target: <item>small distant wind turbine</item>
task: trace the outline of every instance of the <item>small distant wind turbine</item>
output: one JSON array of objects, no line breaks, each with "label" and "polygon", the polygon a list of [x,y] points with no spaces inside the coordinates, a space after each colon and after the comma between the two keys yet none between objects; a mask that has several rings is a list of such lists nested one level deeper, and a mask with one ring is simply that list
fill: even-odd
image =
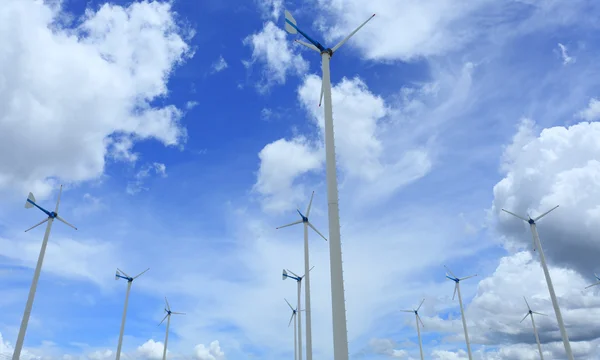
[{"label": "small distant wind turbine", "polygon": [[[465,337],[467,347],[468,355],[469,360],[472,360],[472,356],[469,339],[467,325],[465,317],[462,299],[460,289],[459,282],[477,276],[477,274],[461,278],[456,277],[450,270],[446,265],[445,267],[448,272],[445,277],[455,282],[454,294],[452,299],[454,300],[455,297],[458,293],[458,298],[460,307],[463,326]],[[448,273],[451,275],[449,277]]]},{"label": "small distant wind turbine", "polygon": [[121,270],[117,268],[115,275],[115,280],[123,279],[128,281],[125,302],[120,330],[120,335],[119,335],[117,351],[116,356],[116,360],[120,359],[123,338],[127,312],[129,295],[133,280],[139,277],[149,270],[149,268],[137,275],[133,277],[131,277],[125,273]]},{"label": "small distant wind turbine", "polygon": [[297,332],[297,318],[296,320],[297,313],[297,309],[294,309],[291,305],[287,300],[288,299],[284,299],[292,311],[292,315],[291,315],[289,323],[288,324],[288,328],[291,324],[292,320],[294,321],[294,354],[295,360],[299,360],[298,359]]},{"label": "small distant wind turbine", "polygon": [[424,325],[418,313],[418,311],[422,305],[425,299],[423,299],[417,308],[412,310],[400,310],[403,312],[415,313],[417,332],[418,332],[418,336],[421,360],[424,360],[424,357],[422,345],[419,322],[420,322],[423,327],[424,327]]},{"label": "small distant wind turbine", "polygon": [[310,212],[314,195],[314,191],[313,191],[306,211],[306,215],[304,215],[297,209],[301,219],[292,223],[275,228],[279,229],[303,223],[304,225],[304,252],[305,274],[306,277],[305,282],[305,289],[306,333],[306,348],[307,354],[306,356],[307,360],[312,360],[312,350],[311,315],[310,292],[309,250],[308,243],[308,226],[312,229],[325,240],[327,240],[313,225],[309,220]]},{"label": "small distant wind turbine", "polygon": [[507,213],[526,222],[530,225],[530,229],[532,233],[534,250],[537,248],[540,257],[540,261],[543,269],[555,313],[568,360],[574,360],[569,340],[555,292],[547,265],[544,253],[536,226],[536,222],[558,207],[558,205],[541,215],[532,219],[528,214],[528,219],[506,210],[504,209],[501,210]]},{"label": "small distant wind turbine", "polygon": [[[283,269],[282,274],[282,279],[290,278],[297,281],[297,293],[298,309],[301,305],[301,285],[302,281],[306,275],[299,276],[290,270]],[[302,328],[301,323],[302,323],[301,319],[301,315],[298,319],[298,360],[302,360]],[[309,269],[308,274],[314,267],[314,266]]]},{"label": "small distant wind turbine", "polygon": [[523,297],[525,301],[528,308],[528,311],[521,321],[521,324],[529,315],[531,318],[532,324],[540,356],[540,360],[544,360],[543,354],[536,326],[535,325],[533,314],[541,315],[544,316],[548,316],[546,315],[538,312],[532,311],[525,297]]},{"label": "small distant wind turbine", "polygon": [[13,360],[19,360],[32,308],[44,258],[51,229],[54,219],[56,219],[71,227],[76,230],[78,229],[66,221],[61,217],[58,214],[59,205],[62,192],[62,184],[60,188],[56,205],[55,210],[51,212],[43,208],[37,204],[34,195],[30,192],[25,204],[25,208],[29,208],[36,207],[47,215],[47,218],[25,231],[25,232],[29,231],[46,222],[48,223],[45,232],[34,274],[24,312],[18,335],[13,354]]},{"label": "small distant wind turbine", "polygon": [[[300,33],[309,43],[298,40],[295,41],[308,48],[320,53],[322,61],[322,75],[321,98],[324,98],[325,137],[326,159],[326,171],[329,223],[330,264],[331,282],[334,353],[334,360],[349,360],[348,345],[343,275],[338,195],[338,190],[336,166],[335,143],[333,125],[330,68],[330,60],[334,53],[368,22],[376,15],[374,14],[345,38],[332,48],[326,48],[318,42],[314,40],[297,27],[296,19],[286,9],[285,14],[285,30],[291,34]],[[307,319],[310,309],[307,306]],[[312,357],[311,351],[308,355]]]},{"label": "small distant wind turbine", "polygon": [[164,310],[166,313],[165,317],[162,320],[159,324],[159,326],[163,323],[166,318],[167,320],[166,329],[166,333],[163,352],[163,357],[161,359],[166,360],[167,348],[168,338],[169,334],[170,318],[172,314],[185,315],[185,313],[175,312],[171,311],[171,310],[170,306],[166,297],[165,298],[166,307]]},{"label": "small distant wind turbine", "polygon": [[600,285],[600,277],[596,274],[594,272],[594,275],[597,281],[598,279],[598,282],[592,284],[584,288],[586,289],[599,285]]}]

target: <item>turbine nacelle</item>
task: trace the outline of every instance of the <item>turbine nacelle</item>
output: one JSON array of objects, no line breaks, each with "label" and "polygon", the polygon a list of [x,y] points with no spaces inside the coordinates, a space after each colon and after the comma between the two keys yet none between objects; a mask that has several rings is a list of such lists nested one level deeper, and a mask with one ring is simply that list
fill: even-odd
[{"label": "turbine nacelle", "polygon": [[73,229],[77,230],[77,228],[68,222],[58,215],[58,210],[61,196],[62,192],[62,184],[60,188],[55,210],[53,211],[49,211],[45,209],[37,204],[34,195],[30,192],[27,199],[26,198],[25,208],[29,209],[30,208],[36,207],[47,215],[46,219],[24,231],[27,232],[48,221],[56,219],[62,222],[68,226],[73,228]]}]

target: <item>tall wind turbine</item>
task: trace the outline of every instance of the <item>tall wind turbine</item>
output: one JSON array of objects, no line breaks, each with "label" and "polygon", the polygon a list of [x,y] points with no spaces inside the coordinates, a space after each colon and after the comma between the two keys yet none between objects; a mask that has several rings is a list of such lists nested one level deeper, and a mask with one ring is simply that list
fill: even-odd
[{"label": "tall wind turbine", "polygon": [[61,217],[58,214],[59,205],[62,192],[62,186],[61,184],[55,210],[52,212],[48,211],[37,204],[34,195],[30,192],[25,204],[25,208],[29,208],[36,207],[47,215],[47,218],[25,231],[25,232],[29,231],[46,222],[47,222],[47,225],[34,274],[20,327],[12,358],[14,360],[19,360],[32,308],[44,258],[51,229],[54,219],[56,219],[71,227],[76,230],[78,229],[66,221]]},{"label": "tall wind turbine", "polygon": [[166,313],[165,317],[162,320],[159,324],[159,326],[163,323],[166,318],[167,320],[166,329],[166,333],[164,345],[163,354],[162,360],[166,360],[167,348],[168,338],[169,334],[170,318],[172,314],[186,315],[184,314],[186,313],[175,312],[171,311],[171,310],[170,306],[166,297],[165,298],[166,307],[164,310]]},{"label": "tall wind turbine", "polygon": [[501,210],[528,223],[532,232],[534,251],[537,248],[540,257],[540,261],[543,269],[552,302],[559,327],[564,346],[568,360],[574,360],[568,336],[565,328],[564,323],[555,292],[547,265],[544,253],[536,226],[536,222],[558,207],[558,205],[539,216],[533,219],[528,214],[528,218],[525,218],[504,209]]},{"label": "tall wind turbine", "polygon": [[[303,278],[307,275],[299,276],[290,270],[283,269],[282,275],[282,279],[290,278],[297,281],[297,292],[298,310],[301,305],[301,285]],[[298,342],[298,360],[302,360],[302,328],[301,323],[302,323],[301,319],[301,315],[298,319],[298,336],[297,334]],[[309,274],[313,267],[311,267],[308,272]],[[306,332],[309,333],[309,331]]]},{"label": "tall wind turbine", "polygon": [[403,312],[415,313],[417,332],[418,332],[418,336],[421,360],[424,360],[424,356],[423,352],[421,336],[420,332],[420,328],[419,321],[424,328],[424,325],[418,313],[418,311],[422,305],[425,299],[423,299],[417,308],[412,310],[400,310]]},{"label": "tall wind turbine", "polygon": [[126,319],[126,315],[128,306],[128,302],[130,291],[132,284],[133,280],[134,280],[149,270],[149,268],[137,275],[133,277],[131,277],[125,273],[121,270],[117,268],[115,275],[115,280],[123,279],[128,281],[125,302],[120,330],[120,335],[119,335],[117,351],[116,356],[116,360],[120,359],[123,338],[124,330]]},{"label": "tall wind turbine", "polygon": [[[445,277],[455,282],[454,294],[452,299],[454,300],[455,297],[458,293],[458,298],[460,307],[463,326],[465,337],[467,347],[468,355],[469,360],[472,360],[472,355],[468,333],[467,325],[464,313],[463,303],[462,300],[459,282],[477,276],[477,274],[461,278],[456,277],[450,270],[446,265],[445,267],[448,272]],[[451,275],[449,277],[448,273]]]},{"label": "tall wind turbine", "polygon": [[[374,14],[345,38],[332,48],[326,48],[298,28],[296,21],[286,9],[285,14],[285,30],[291,34],[300,33],[309,43],[297,40],[297,42],[321,54],[322,64],[322,84],[321,93],[324,97],[326,165],[329,231],[331,287],[332,299],[332,310],[334,353],[334,360],[348,360],[348,346],[346,316],[344,294],[343,271],[341,245],[337,179],[336,168],[335,144],[334,140],[330,72],[330,60],[334,53],[371,19],[376,15]],[[307,316],[310,309],[307,308]]]},{"label": "tall wind turbine", "polygon": [[532,311],[525,297],[524,298],[524,299],[528,308],[528,311],[521,321],[521,324],[529,315],[531,318],[532,324],[540,356],[540,360],[544,360],[543,354],[536,326],[535,325],[533,314],[541,315],[544,316],[548,316],[546,315],[538,312]]},{"label": "tall wind turbine", "polygon": [[297,309],[294,309],[291,305],[287,300],[288,299],[284,299],[292,311],[292,316],[291,314],[290,320],[288,324],[288,328],[291,324],[292,320],[294,321],[294,354],[295,360],[299,360],[298,359],[297,332],[297,324],[296,320],[297,313]]},{"label": "tall wind turbine", "polygon": [[[310,281],[309,258],[308,235],[308,226],[312,229],[325,240],[327,240],[310,222],[308,217],[310,213],[311,208],[314,195],[314,191],[313,191],[306,211],[306,215],[304,215],[297,209],[298,214],[300,215],[301,219],[292,223],[278,227],[277,229],[279,229],[303,223],[304,227],[304,252],[305,274],[306,277],[305,282],[305,289],[306,333],[306,350],[307,354],[306,356],[307,360],[312,360],[312,337],[310,293]],[[302,359],[301,355],[299,359]]]}]

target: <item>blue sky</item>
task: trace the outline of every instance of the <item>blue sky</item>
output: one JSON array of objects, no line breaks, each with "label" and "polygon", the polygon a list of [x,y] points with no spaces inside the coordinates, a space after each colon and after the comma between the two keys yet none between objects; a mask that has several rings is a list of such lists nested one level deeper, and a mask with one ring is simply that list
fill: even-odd
[{"label": "blue sky", "polygon": [[[295,208],[305,209],[312,191],[316,194],[311,220],[324,234],[328,233],[322,122],[322,108],[318,107],[321,71],[318,55],[297,46],[283,30],[283,8],[291,10],[301,27],[331,46],[374,12],[378,15],[332,58],[333,101],[340,188],[340,208],[350,355],[357,359],[418,359],[414,317],[398,311],[416,306],[423,297],[423,341],[427,359],[466,359],[458,302],[451,300],[453,284],[444,278],[444,264],[459,276],[479,275],[461,285],[476,359],[529,359],[537,356],[531,329],[518,322],[524,313],[523,294],[541,311],[553,315],[545,283],[525,225],[499,214],[503,206],[521,213],[539,213],[559,203],[561,207],[539,227],[578,360],[600,355],[600,335],[588,319],[600,319],[600,303],[594,289],[581,293],[599,267],[594,262],[600,252],[594,236],[598,229],[599,132],[600,96],[596,18],[599,6],[591,0],[422,2],[382,0],[308,1],[300,5],[280,0],[232,1],[52,1],[9,0],[0,12],[0,35],[6,45],[0,52],[0,212],[0,284],[4,290],[0,326],[2,354],[11,354],[44,230],[22,231],[44,218],[42,212],[22,208],[28,192],[33,191],[43,207],[53,208],[59,184],[64,184],[60,215],[80,228],[76,232],[60,223],[54,225],[25,342],[25,358],[103,359],[114,358],[126,284],[112,280],[116,266],[132,275],[151,268],[132,285],[123,351],[129,359],[161,359],[165,327],[159,327],[166,295],[174,311],[188,314],[172,318],[169,345],[170,358],[214,360],[293,358],[293,330],[286,327],[290,312],[282,298],[295,302],[296,285],[279,277],[283,267],[302,273],[302,229],[274,229],[297,219]],[[332,358],[331,310],[328,244],[310,234],[314,358]],[[551,315],[538,324],[547,358],[564,358],[555,319]]]}]

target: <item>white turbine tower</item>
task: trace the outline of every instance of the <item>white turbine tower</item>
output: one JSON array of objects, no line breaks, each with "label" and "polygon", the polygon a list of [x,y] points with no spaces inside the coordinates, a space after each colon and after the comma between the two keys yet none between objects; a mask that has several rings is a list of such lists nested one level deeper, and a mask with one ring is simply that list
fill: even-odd
[{"label": "white turbine tower", "polygon": [[[477,274],[461,278],[456,277],[450,270],[446,265],[445,267],[448,272],[445,277],[455,282],[454,294],[452,299],[454,300],[455,297],[458,293],[458,298],[460,307],[463,326],[465,337],[468,355],[469,360],[472,360],[472,356],[469,339],[467,325],[465,317],[459,282],[477,276]],[[448,273],[451,275],[449,277]]]},{"label": "white turbine tower", "polygon": [[[329,230],[332,308],[334,354],[334,360],[348,360],[348,347],[346,313],[344,295],[343,272],[340,231],[337,177],[336,172],[335,146],[333,128],[330,70],[330,60],[334,53],[371,19],[375,14],[332,48],[326,48],[299,29],[293,16],[286,9],[285,14],[285,30],[291,34],[300,33],[309,43],[295,40],[299,43],[321,54],[322,64],[322,84],[321,93],[324,97],[326,165]],[[307,307],[307,316],[309,309]]]},{"label": "white turbine tower", "polygon": [[538,312],[532,311],[525,297],[524,298],[524,299],[528,308],[528,311],[521,321],[521,324],[529,315],[531,318],[532,324],[537,345],[539,351],[540,357],[541,360],[544,360],[543,354],[536,326],[534,320],[533,314],[541,315],[544,316],[548,316],[546,315]]},{"label": "white turbine tower", "polygon": [[[297,281],[297,293],[298,309],[301,305],[301,285],[302,281],[306,275],[299,276],[290,270],[283,269],[282,275],[282,279],[290,278]],[[298,318],[298,336],[297,334],[298,342],[298,360],[302,360],[302,329],[301,322],[302,324],[301,315]],[[309,269],[308,274],[312,269],[314,266]],[[311,332],[307,330],[307,333]]]},{"label": "white turbine tower", "polygon": [[58,215],[59,204],[62,192],[62,186],[61,184],[55,210],[52,212],[48,211],[37,204],[34,195],[30,192],[25,204],[25,208],[30,208],[35,207],[39,209],[47,215],[47,218],[25,231],[26,232],[46,222],[48,223],[45,232],[34,274],[29,293],[15,346],[12,359],[15,360],[19,360],[32,308],[44,258],[51,229],[54,219],[56,219],[71,227],[77,231],[77,228],[64,220],[63,218]]},{"label": "white turbine tower", "polygon": [[116,360],[120,359],[123,338],[126,319],[126,314],[127,312],[129,295],[133,280],[134,280],[149,270],[149,268],[137,275],[133,277],[131,277],[125,273],[121,270],[117,268],[115,275],[115,280],[123,279],[128,281],[126,295],[120,330],[120,335],[119,335],[117,351],[116,356]]},{"label": "white turbine tower", "polygon": [[424,356],[423,352],[420,328],[419,321],[424,328],[424,325],[418,313],[419,310],[423,303],[425,299],[423,299],[417,308],[412,310],[400,310],[403,312],[415,313],[415,318],[418,335],[419,346],[420,350],[420,354],[421,360],[424,360]]},{"label": "white turbine tower", "polygon": [[[310,293],[309,247],[308,246],[308,226],[312,229],[325,240],[327,240],[310,222],[308,217],[309,217],[314,195],[314,191],[313,191],[306,211],[306,215],[303,215],[298,209],[297,211],[302,219],[295,222],[275,228],[279,229],[303,223],[304,227],[304,247],[305,279],[305,293],[306,339],[306,353],[307,351],[306,360],[312,360],[312,333]],[[301,355],[299,359],[302,359]]]},{"label": "white turbine tower", "polygon": [[287,300],[288,299],[284,299],[292,311],[292,316],[291,314],[290,320],[288,324],[288,328],[291,324],[292,320],[294,321],[294,356],[295,360],[299,360],[298,359],[297,332],[297,318],[296,320],[297,314],[297,309],[294,309],[291,305]]},{"label": "white turbine tower", "polygon": [[568,336],[565,328],[564,323],[555,292],[547,265],[544,253],[536,227],[536,222],[558,207],[558,205],[539,216],[533,219],[529,216],[525,218],[504,209],[501,210],[520,219],[528,223],[532,232],[534,251],[537,249],[540,257],[540,261],[543,269],[555,313],[559,327],[564,346],[568,360],[574,360]]},{"label": "white turbine tower", "polygon": [[172,314],[185,315],[185,313],[175,312],[171,311],[171,310],[170,306],[166,297],[165,298],[166,307],[164,310],[166,313],[165,317],[162,320],[159,324],[159,326],[163,323],[166,318],[167,320],[166,329],[166,333],[164,345],[163,354],[162,360],[166,360],[167,348],[168,338],[169,334],[170,318]]}]

